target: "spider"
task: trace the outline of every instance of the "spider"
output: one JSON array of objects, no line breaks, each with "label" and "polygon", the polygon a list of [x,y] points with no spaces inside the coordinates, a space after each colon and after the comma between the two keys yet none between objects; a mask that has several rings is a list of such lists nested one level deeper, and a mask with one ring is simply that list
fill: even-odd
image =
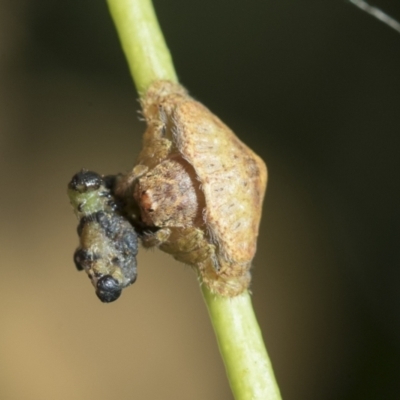
[{"label": "spider", "polygon": [[142,103],[143,113],[147,123],[147,129],[144,135],[143,147],[133,171],[118,178],[114,194],[126,203],[125,213],[132,222],[143,227],[142,242],[145,247],[157,246],[177,259],[196,268],[202,280],[213,292],[232,297],[239,294],[249,286],[251,262],[255,254],[262,204],[266,186],[267,174],[265,164],[256,154],[240,141],[230,129],[204,106],[190,97],[180,85],[167,81],[157,81],[149,88]]},{"label": "spider", "polygon": [[142,150],[135,166],[130,173],[103,178],[96,173],[84,170],[74,176],[68,190],[71,202],[80,221],[78,232],[80,243],[74,257],[77,268],[87,272],[101,301],[110,303],[120,296],[122,289],[134,282],[136,278],[137,235],[139,234],[144,247],[157,247],[196,269],[202,282],[213,292],[224,296],[233,297],[247,289],[251,280],[250,270],[255,251],[262,206],[267,180],[267,169],[261,158],[239,140],[231,130],[204,106],[190,97],[184,88],[175,83],[167,81],[156,81],[149,88],[142,102],[143,113],[147,124]]}]

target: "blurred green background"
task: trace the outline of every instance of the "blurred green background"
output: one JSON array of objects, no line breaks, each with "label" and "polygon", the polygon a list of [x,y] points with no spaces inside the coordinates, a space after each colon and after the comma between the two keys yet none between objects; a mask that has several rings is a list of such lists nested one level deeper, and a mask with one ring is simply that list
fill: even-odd
[{"label": "blurred green background", "polygon": [[[400,214],[399,210],[400,134],[400,35],[342,0],[304,1],[154,0],[156,9],[183,85],[230,126],[244,142],[257,151],[267,163],[270,176],[252,284],[254,303],[284,400],[359,399],[399,399],[400,387]],[[233,400],[193,271],[156,250],[139,252],[139,279],[116,303],[105,305],[99,302],[86,276],[76,271],[71,258],[78,241],[75,220],[66,195],[66,186],[72,175],[83,166],[105,174],[130,170],[138,154],[144,125],[138,122],[136,94],[104,0],[0,1],[0,220],[1,266],[0,295],[0,399],[5,400],[126,400]],[[379,0],[378,6],[400,19],[400,9],[390,0]]]}]

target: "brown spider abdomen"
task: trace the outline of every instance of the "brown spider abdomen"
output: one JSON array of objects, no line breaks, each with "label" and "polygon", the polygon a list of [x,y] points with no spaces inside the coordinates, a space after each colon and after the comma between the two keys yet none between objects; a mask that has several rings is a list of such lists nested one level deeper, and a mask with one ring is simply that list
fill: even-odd
[{"label": "brown spider abdomen", "polygon": [[[182,86],[166,81],[156,81],[151,85],[142,101],[143,113],[147,123],[142,150],[132,171],[122,182],[121,191],[130,196],[133,190],[134,204],[131,214],[138,218],[140,225],[160,228],[155,230],[149,229],[141,239],[146,247],[157,246],[177,259],[196,268],[202,281],[212,292],[229,297],[236,296],[248,288],[251,278],[249,270],[255,253],[263,200],[267,181],[267,171],[264,162],[250,149],[220,120],[205,107],[190,97]],[[137,211],[140,207],[140,217]]]}]

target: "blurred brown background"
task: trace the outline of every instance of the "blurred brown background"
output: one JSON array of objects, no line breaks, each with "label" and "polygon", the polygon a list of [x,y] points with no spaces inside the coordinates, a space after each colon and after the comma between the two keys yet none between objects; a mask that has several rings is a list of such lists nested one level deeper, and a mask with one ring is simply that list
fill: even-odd
[{"label": "blurred brown background", "polygon": [[[399,399],[400,386],[399,151],[400,35],[342,0],[306,1],[155,0],[155,5],[182,83],[229,125],[268,162],[270,177],[252,286],[254,303],[284,400],[359,399]],[[138,280],[115,304],[101,305],[85,275],[75,271],[71,257],[77,244],[76,221],[67,200],[66,185],[73,174],[83,166],[105,174],[129,170],[138,154],[143,127],[137,120],[137,97],[104,1],[1,0],[0,5],[0,217],[1,269],[0,292],[0,400],[106,400],[110,399],[169,400],[232,400],[230,391],[194,274],[185,266],[156,251],[140,251]],[[399,19],[400,11],[390,0],[377,0],[378,5]]]}]

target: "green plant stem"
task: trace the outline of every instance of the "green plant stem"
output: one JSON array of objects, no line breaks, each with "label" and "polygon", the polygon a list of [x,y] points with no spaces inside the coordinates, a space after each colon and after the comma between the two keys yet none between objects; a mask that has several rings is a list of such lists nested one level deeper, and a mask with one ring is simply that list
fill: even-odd
[{"label": "green plant stem", "polygon": [[166,79],[172,81],[177,82],[177,78],[171,57],[159,25],[151,0],[108,0],[109,9],[112,16],[133,78],[139,95],[144,94],[150,84],[155,80]]},{"label": "green plant stem", "polygon": [[202,291],[214,329],[232,390],[236,400],[277,400],[281,399],[280,393],[274,375],[272,368],[253,309],[250,296],[247,290],[239,296],[231,298],[219,296],[212,293],[202,284]]},{"label": "green plant stem", "polygon": [[[250,297],[247,291],[237,297],[231,298],[213,295],[203,284],[202,291],[206,302],[233,393],[236,400],[279,400],[281,397],[254,313]],[[150,0],[107,0],[115,24],[129,65],[130,70],[140,95],[144,94],[149,85],[155,80],[166,79],[178,82],[170,54],[164,40],[152,5]]]}]

